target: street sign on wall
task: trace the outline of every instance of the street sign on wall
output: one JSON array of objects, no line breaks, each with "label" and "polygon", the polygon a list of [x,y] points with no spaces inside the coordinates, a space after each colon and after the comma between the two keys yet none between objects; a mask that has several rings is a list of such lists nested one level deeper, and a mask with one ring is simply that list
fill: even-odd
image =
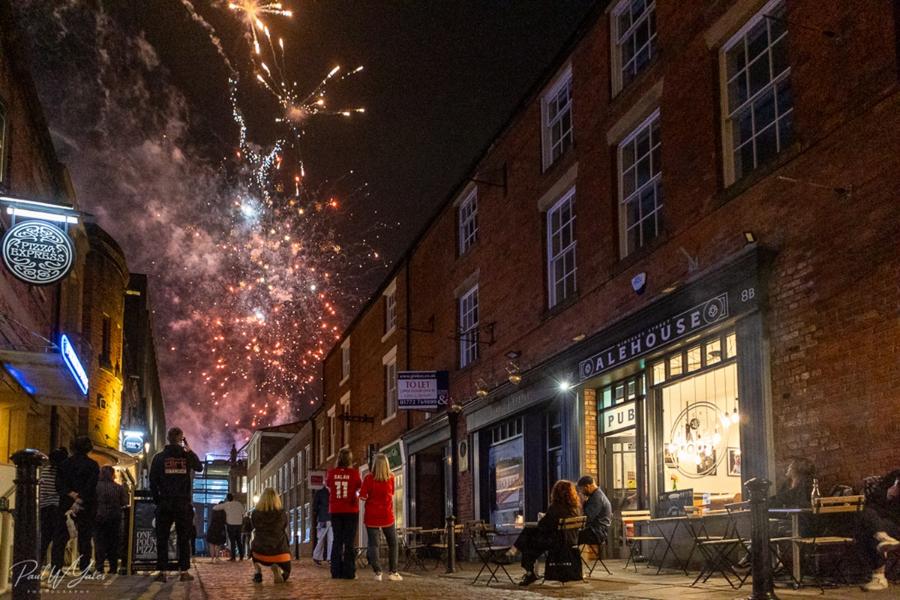
[{"label": "street sign on wall", "polygon": [[398,375],[397,389],[398,393],[398,408],[408,410],[436,410],[447,405],[449,397],[449,375],[447,371],[400,371]]}]

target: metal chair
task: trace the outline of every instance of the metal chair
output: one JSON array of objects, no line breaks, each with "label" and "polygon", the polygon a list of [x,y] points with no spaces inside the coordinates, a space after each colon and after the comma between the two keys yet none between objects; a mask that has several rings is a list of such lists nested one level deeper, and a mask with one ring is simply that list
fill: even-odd
[{"label": "metal chair", "polygon": [[701,515],[689,517],[687,523],[689,531],[694,539],[694,544],[704,561],[703,567],[690,586],[694,586],[702,580],[704,584],[714,573],[719,573],[733,589],[739,589],[750,575],[749,571],[741,573],[736,569],[735,551],[739,549],[748,550],[749,545],[741,536],[738,530],[736,516],[746,508],[739,505],[731,505],[731,509],[727,507],[725,513],[728,517],[723,535],[710,535],[707,530],[705,517]]},{"label": "metal chair", "polygon": [[632,523],[636,533],[639,523],[650,521],[652,518],[649,510],[638,510],[636,511],[622,511],[620,516],[622,523],[622,530],[626,545],[630,548],[628,558],[626,562],[625,569],[627,570],[629,563],[633,564],[636,573],[637,572],[636,553],[638,546],[644,542],[653,542],[653,551],[650,558],[654,556],[659,543],[665,539],[660,536],[636,535],[628,536],[628,523]]},{"label": "metal chair", "polygon": [[[595,530],[589,527],[586,524],[579,533],[579,540],[590,538],[588,541],[579,543],[579,549],[582,559],[583,564],[588,571],[588,577],[591,577],[598,564],[602,566],[609,576],[612,574],[602,559],[602,550],[608,541],[600,539]],[[590,562],[584,558],[585,548],[595,548],[593,560]]]},{"label": "metal chair", "polygon": [[[857,541],[852,537],[837,535],[822,535],[817,534],[799,538],[794,541],[801,546],[801,565],[804,559],[811,556],[820,557],[827,555],[817,551],[822,550],[835,550],[836,558],[834,572],[842,584],[850,584],[843,572],[846,565],[845,558],[850,554],[849,550],[854,548]],[[812,507],[812,514],[817,515],[829,515],[861,513],[865,505],[865,498],[862,494],[852,496],[839,496],[815,498]],[[821,575],[821,569],[816,568],[815,580],[818,587],[824,588],[824,581]],[[802,570],[799,584],[802,584],[803,576]]]},{"label": "metal chair", "polygon": [[[441,565],[442,561],[446,560],[449,549],[449,545],[447,537],[447,530],[445,529],[441,534],[438,542],[429,544],[429,548],[435,550],[435,566],[436,570]],[[456,524],[454,526],[455,546],[454,551],[464,543],[465,524]]]},{"label": "metal chair", "polygon": [[495,545],[493,540],[497,533],[493,527],[481,522],[473,525],[472,537],[471,539],[474,550],[482,565],[471,584],[475,585],[486,570],[489,576],[485,585],[489,586],[492,581],[501,582],[496,573],[502,570],[512,585],[516,584],[504,566],[510,563],[507,553],[512,547],[508,545]]},{"label": "metal chair", "polygon": [[558,523],[557,532],[557,540],[555,546],[548,551],[545,566],[543,578],[544,582],[549,581],[557,581],[563,585],[571,581],[583,581],[582,560],[578,540],[578,534],[584,527],[586,523],[586,516],[576,516],[578,517],[561,518]]}]

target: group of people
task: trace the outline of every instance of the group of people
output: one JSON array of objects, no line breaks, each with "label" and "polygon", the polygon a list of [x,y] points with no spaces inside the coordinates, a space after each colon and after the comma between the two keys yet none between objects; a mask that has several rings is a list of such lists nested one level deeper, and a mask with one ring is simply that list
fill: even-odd
[{"label": "group of people", "polygon": [[[862,586],[865,591],[876,591],[887,589],[889,585],[885,571],[886,559],[889,554],[900,552],[900,469],[896,469],[882,476],[869,477],[864,483],[865,506],[854,524],[854,537],[872,572],[869,582]],[[770,506],[790,508],[810,508],[813,489],[816,484],[814,477],[815,471],[814,466],[806,458],[797,458],[790,461],[785,472],[785,478],[770,502]],[[815,527],[807,520],[802,523],[801,529],[808,533]],[[777,534],[787,534],[787,531],[778,531]]]},{"label": "group of people", "polygon": [[122,524],[122,511],[130,502],[125,487],[117,482],[115,470],[110,466],[101,466],[88,455],[94,446],[87,436],[75,438],[71,446],[71,454],[64,448],[55,449],[49,453],[49,464],[42,467],[39,482],[40,556],[43,565],[49,549],[51,572],[61,573],[66,565],[66,552],[70,539],[77,538],[76,548],[78,569],[83,573],[91,569],[92,558],[95,572],[103,573],[108,562],[110,573],[118,573]]},{"label": "group of people", "polygon": [[[538,580],[535,570],[535,563],[540,556],[561,545],[568,547],[579,545],[587,545],[600,546],[606,542],[611,521],[612,509],[609,499],[597,485],[593,477],[588,475],[580,478],[576,483],[566,480],[557,481],[552,488],[547,512],[541,515],[536,527],[524,529],[515,542],[514,547],[521,555],[521,566],[526,571],[518,585],[527,586]],[[584,528],[560,533],[559,526],[563,519],[575,517],[583,515],[586,517]]]},{"label": "group of people", "polygon": [[252,530],[252,522],[249,513],[245,513],[243,504],[236,500],[233,494],[228,493],[225,499],[214,506],[207,531],[206,540],[209,547],[209,553],[214,562],[219,560],[219,550],[227,541],[230,546],[230,561],[241,560],[247,557],[250,550],[249,543]]}]

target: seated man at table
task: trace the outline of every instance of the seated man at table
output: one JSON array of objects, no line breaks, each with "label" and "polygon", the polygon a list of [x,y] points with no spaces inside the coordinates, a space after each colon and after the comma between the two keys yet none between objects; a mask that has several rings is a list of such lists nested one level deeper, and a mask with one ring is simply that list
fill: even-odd
[{"label": "seated man at table", "polygon": [[888,554],[900,551],[900,497],[900,468],[880,478],[872,478],[866,482],[866,505],[860,516],[856,533],[856,538],[873,570],[872,579],[862,588],[867,591],[886,590],[889,586],[885,571],[885,558]]},{"label": "seated man at table", "polygon": [[[550,497],[550,503],[546,513],[538,522],[536,527],[525,529],[515,542],[514,547],[522,554],[521,563],[526,572],[518,584],[526,587],[538,579],[534,571],[535,562],[543,554],[554,548],[559,542],[559,523],[560,519],[579,516],[581,512],[575,486],[571,481],[560,480],[553,486]],[[574,545],[577,540],[573,529],[572,539],[567,541]]]},{"label": "seated man at table", "polygon": [[612,508],[609,500],[601,489],[597,486],[593,477],[587,474],[579,479],[576,485],[577,491],[584,499],[581,510],[587,519],[585,527],[579,534],[578,544],[595,545],[604,543],[607,539],[607,534],[611,521]]}]

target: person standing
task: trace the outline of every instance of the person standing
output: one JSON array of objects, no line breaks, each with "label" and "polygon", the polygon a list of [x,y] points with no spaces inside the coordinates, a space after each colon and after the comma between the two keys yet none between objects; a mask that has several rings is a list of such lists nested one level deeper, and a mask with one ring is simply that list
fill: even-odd
[{"label": "person standing", "polygon": [[213,507],[213,511],[224,511],[228,542],[230,546],[230,560],[235,561],[238,557],[243,560],[244,549],[242,537],[242,531],[244,507],[240,502],[235,500],[233,494],[227,493],[225,502]]},{"label": "person standing", "polygon": [[578,543],[588,545],[600,545],[606,542],[611,520],[612,508],[609,500],[601,489],[597,486],[593,477],[588,474],[579,479],[576,485],[577,491],[584,499],[582,506],[582,510],[587,519],[585,527],[579,534]]},{"label": "person standing", "polygon": [[244,513],[242,520],[242,526],[241,530],[242,544],[243,549],[242,558],[246,558],[250,553],[250,546],[252,530],[252,521],[249,513]]},{"label": "person standing", "polygon": [[50,563],[53,571],[58,573],[63,568],[65,548],[68,538],[68,531],[65,521],[64,513],[60,508],[60,500],[56,482],[58,469],[68,456],[68,451],[64,448],[58,448],[49,453],[49,463],[41,468],[39,483],[39,512],[41,539],[41,546],[40,559],[42,565],[46,563],[47,550],[52,546]]},{"label": "person standing", "polygon": [[191,557],[190,544],[193,519],[192,490],[192,472],[202,472],[203,467],[198,457],[191,449],[180,428],[174,427],[167,432],[167,444],[164,449],[155,455],[152,462],[149,476],[151,493],[156,505],[156,530],[158,581],[165,582],[168,562],[168,544],[171,526],[175,525],[177,539],[178,559],[181,582],[195,579],[188,572]]},{"label": "person standing", "polygon": [[323,560],[330,560],[333,544],[333,539],[329,508],[329,492],[328,488],[323,486],[316,491],[313,501],[313,517],[316,523],[317,542],[313,552],[313,559],[316,565],[320,565]]},{"label": "person standing", "polygon": [[394,486],[394,477],[390,470],[388,459],[382,452],[374,457],[372,472],[366,475],[360,491],[360,499],[365,501],[364,523],[366,527],[368,536],[367,553],[368,562],[372,567],[377,581],[382,581],[382,570],[379,561],[379,531],[384,535],[389,551],[389,581],[401,581],[402,577],[397,570],[398,556],[398,545],[393,506]]},{"label": "person standing", "polygon": [[57,475],[57,487],[60,497],[60,509],[63,514],[71,508],[77,533],[77,543],[79,568],[83,574],[89,569],[92,558],[92,542],[96,505],[96,489],[99,476],[99,464],[87,455],[94,447],[88,436],[80,436],[74,440],[71,447],[72,453],[59,467]]},{"label": "person standing", "polygon": [[213,562],[218,562],[221,548],[226,543],[227,537],[226,513],[218,507],[224,506],[224,501],[220,501],[213,508],[210,514],[210,518],[206,534],[206,541],[209,547],[209,555]]},{"label": "person standing", "polygon": [[260,565],[271,567],[275,583],[283,583],[289,576],[291,572],[291,562],[290,549],[287,531],[289,523],[288,516],[284,509],[281,498],[273,488],[265,488],[251,514],[251,520],[253,532],[253,539],[251,545],[251,554],[255,571],[253,578],[253,583],[262,583],[262,575]]},{"label": "person standing", "polygon": [[95,540],[96,569],[100,574],[104,573],[104,564],[108,558],[110,566],[109,573],[116,574],[118,570],[120,543],[120,533],[122,522],[122,509],[129,504],[128,494],[124,487],[115,481],[115,470],[109,465],[101,467],[96,493],[97,501]]},{"label": "person standing", "polygon": [[333,545],[331,553],[331,576],[335,579],[356,579],[354,540],[357,533],[359,506],[358,497],[361,481],[358,470],[352,467],[352,453],[347,447],[339,451],[336,467],[327,471],[325,484],[329,491],[329,511],[333,532]]}]

